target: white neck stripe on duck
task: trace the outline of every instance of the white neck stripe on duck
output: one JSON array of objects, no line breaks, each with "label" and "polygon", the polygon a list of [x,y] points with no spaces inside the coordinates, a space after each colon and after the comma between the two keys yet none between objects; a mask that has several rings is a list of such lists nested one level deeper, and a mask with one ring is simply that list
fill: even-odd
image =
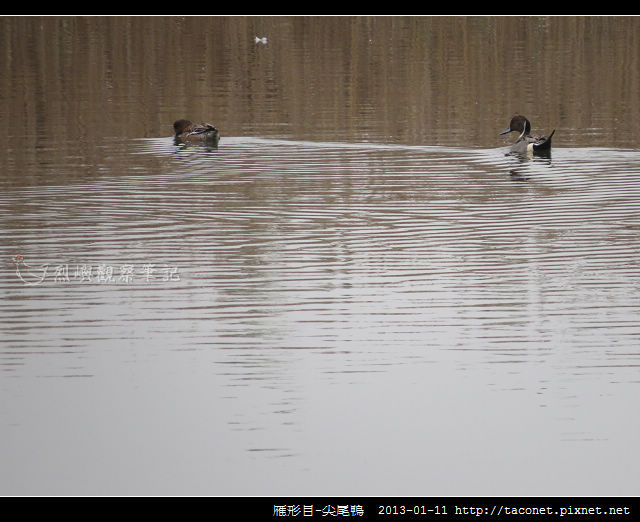
[{"label": "white neck stripe on duck", "polygon": [[517,141],[518,141],[528,134],[528,130],[527,127],[528,122],[526,119],[523,126],[523,129]]}]

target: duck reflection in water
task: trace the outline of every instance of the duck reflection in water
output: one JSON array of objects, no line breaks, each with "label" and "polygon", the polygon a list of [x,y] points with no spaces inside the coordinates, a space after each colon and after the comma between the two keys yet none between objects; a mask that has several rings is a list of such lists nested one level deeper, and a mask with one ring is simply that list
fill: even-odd
[{"label": "duck reflection in water", "polygon": [[200,144],[217,147],[220,137],[219,131],[213,125],[206,123],[194,123],[189,120],[181,119],[174,122],[173,126],[174,130],[174,140],[176,144]]},{"label": "duck reflection in water", "polygon": [[515,164],[509,171],[509,176],[512,181],[526,182],[530,180],[532,173],[535,173],[538,167],[543,168],[551,168],[551,158],[549,153],[545,154],[537,154],[533,156],[520,153],[510,152],[506,155],[513,157]]}]

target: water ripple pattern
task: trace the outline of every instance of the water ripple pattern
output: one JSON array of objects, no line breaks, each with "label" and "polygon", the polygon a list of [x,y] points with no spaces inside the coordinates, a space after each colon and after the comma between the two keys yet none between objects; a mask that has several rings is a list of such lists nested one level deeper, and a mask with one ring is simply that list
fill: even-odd
[{"label": "water ripple pattern", "polygon": [[[381,407],[398,423],[407,422],[409,397],[445,396],[447,401],[429,403],[430,411],[456,424],[457,414],[489,408],[498,411],[527,411],[527,420],[546,424],[544,436],[561,441],[601,442],[634,436],[635,425],[616,432],[608,420],[631,404],[640,379],[640,262],[640,152],[614,149],[556,149],[550,158],[517,158],[503,150],[223,137],[218,149],[175,146],[169,138],[106,144],[111,161],[87,177],[45,175],[39,184],[6,183],[0,199],[4,268],[0,282],[3,390],[15,400],[21,392],[6,383],[28,379],[102,382],[101,396],[115,397],[124,414],[136,419],[135,398],[144,406],[148,423],[156,419],[149,390],[176,408],[173,419],[190,425],[196,417],[213,431],[233,433],[230,451],[245,451],[249,459],[304,459],[310,455],[300,436],[313,446],[324,431],[308,413],[331,416],[330,404],[366,424]],[[430,427],[430,443],[438,447],[450,434]],[[117,268],[109,281],[97,279],[98,266]],[[150,280],[142,278],[145,268],[173,270]],[[515,433],[507,429],[493,440],[497,448]],[[586,399],[596,389],[610,401]],[[136,278],[124,279],[124,266],[133,268]],[[32,268],[20,272],[16,255]],[[118,389],[106,383],[117,374]],[[594,425],[590,414],[598,414],[602,422]]]}]

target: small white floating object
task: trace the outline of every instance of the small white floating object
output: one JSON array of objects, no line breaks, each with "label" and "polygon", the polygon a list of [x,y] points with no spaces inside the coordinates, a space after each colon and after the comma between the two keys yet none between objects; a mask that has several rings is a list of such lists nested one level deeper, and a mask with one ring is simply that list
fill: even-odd
[{"label": "small white floating object", "polygon": [[266,45],[267,43],[267,37],[257,37],[256,35],[255,39],[255,43],[258,44],[260,43]]}]

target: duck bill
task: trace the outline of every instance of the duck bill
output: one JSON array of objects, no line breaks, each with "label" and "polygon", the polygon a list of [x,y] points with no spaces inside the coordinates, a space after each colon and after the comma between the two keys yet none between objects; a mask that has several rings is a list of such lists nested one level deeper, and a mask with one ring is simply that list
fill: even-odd
[{"label": "duck bill", "polygon": [[503,135],[508,133],[512,131],[510,128],[507,128],[507,129],[500,133],[499,134],[499,135]]}]

